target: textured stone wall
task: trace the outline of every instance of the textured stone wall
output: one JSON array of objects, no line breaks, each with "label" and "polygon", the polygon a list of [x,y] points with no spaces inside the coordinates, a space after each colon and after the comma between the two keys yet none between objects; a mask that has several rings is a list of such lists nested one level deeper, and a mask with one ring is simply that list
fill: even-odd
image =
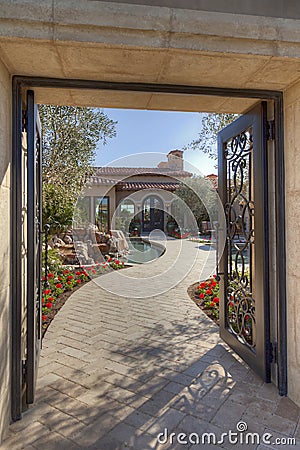
[{"label": "textured stone wall", "polygon": [[288,338],[288,385],[289,389],[288,396],[300,406],[300,314],[300,299],[299,295],[300,275],[300,260],[299,256],[300,238],[299,230],[300,218],[300,109],[300,83],[299,82],[285,92],[285,161],[286,185],[286,215],[287,237],[286,243],[287,257],[287,274]]},{"label": "textured stone wall", "polygon": [[297,0],[245,0],[242,2],[237,2],[234,0],[227,0],[225,3],[224,0],[109,0],[109,2],[116,3],[124,3],[153,6],[159,6],[173,8],[177,8],[199,10],[215,12],[238,14],[244,14],[275,17],[290,18],[300,18],[300,12]]},{"label": "textured stone wall", "polygon": [[9,74],[0,59],[0,233],[1,237],[0,242],[0,353],[1,357],[0,372],[0,443],[5,435],[10,418],[10,319],[10,256],[10,211],[11,179],[10,175],[11,165],[11,136],[10,132],[11,124],[11,80]]}]

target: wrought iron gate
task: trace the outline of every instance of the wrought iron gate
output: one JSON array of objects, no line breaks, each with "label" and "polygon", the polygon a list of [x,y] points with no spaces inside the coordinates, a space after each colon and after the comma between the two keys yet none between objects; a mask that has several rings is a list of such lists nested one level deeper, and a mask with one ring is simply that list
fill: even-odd
[{"label": "wrought iron gate", "polygon": [[235,121],[220,132],[218,138],[219,168],[219,194],[224,208],[226,219],[226,238],[225,249],[220,262],[220,274],[222,275],[220,283],[220,335],[266,382],[270,382],[270,336],[268,278],[268,226],[267,159],[266,155],[267,145],[267,137],[266,102],[262,103]]},{"label": "wrought iron gate", "polygon": [[34,101],[34,91],[28,91],[27,94],[27,199],[27,349],[25,373],[26,397],[26,404],[34,403],[35,386],[41,345],[41,314],[42,310],[41,297],[41,276],[42,254],[42,224],[41,197],[42,181],[41,172],[42,168],[41,159],[41,129],[38,115],[37,106]]}]

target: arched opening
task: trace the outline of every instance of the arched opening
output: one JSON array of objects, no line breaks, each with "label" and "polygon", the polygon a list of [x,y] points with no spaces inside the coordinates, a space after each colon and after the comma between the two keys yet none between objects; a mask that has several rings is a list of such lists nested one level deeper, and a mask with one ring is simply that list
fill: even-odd
[{"label": "arched opening", "polygon": [[150,195],[144,200],[142,210],[142,228],[144,232],[149,232],[155,229],[159,229],[164,230],[164,211],[163,204],[162,200],[158,197],[153,195]]}]

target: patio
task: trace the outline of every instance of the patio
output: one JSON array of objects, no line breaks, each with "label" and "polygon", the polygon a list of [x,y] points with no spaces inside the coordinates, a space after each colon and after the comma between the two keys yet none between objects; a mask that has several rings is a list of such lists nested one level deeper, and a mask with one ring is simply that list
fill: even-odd
[{"label": "patio", "polygon": [[[156,261],[143,265],[137,265],[120,272],[113,272],[102,277],[101,286],[91,281],[72,295],[52,323],[44,338],[39,373],[36,404],[25,413],[23,419],[10,427],[10,435],[0,449],[88,449],[115,450],[129,448],[137,450],[190,448],[191,444],[159,444],[156,436],[167,428],[169,433],[215,433],[218,440],[223,432],[234,431],[239,420],[246,422],[249,432],[272,434],[271,443],[277,438],[296,437],[299,441],[293,448],[300,448],[299,408],[287,398],[279,397],[275,387],[264,383],[219,339],[217,326],[188,298],[187,287],[199,279],[199,269],[208,256],[208,248],[188,241],[168,240],[166,253]],[[169,269],[182,244],[182,262],[186,251],[195,256],[190,272],[180,283],[159,295],[150,296],[156,276]],[[135,278],[144,288],[144,298],[139,298],[132,288]],[[282,447],[255,443],[246,447],[261,449]],[[226,440],[222,443],[213,448],[238,448]],[[113,293],[122,286],[122,296]],[[192,445],[193,449],[211,447],[200,445]],[[154,287],[164,292],[164,285]],[[121,285],[119,277],[125,277]]]}]

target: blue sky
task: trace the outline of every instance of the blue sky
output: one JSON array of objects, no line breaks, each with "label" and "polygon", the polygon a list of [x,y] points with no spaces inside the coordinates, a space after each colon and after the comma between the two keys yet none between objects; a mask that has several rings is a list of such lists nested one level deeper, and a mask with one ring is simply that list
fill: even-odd
[{"label": "blue sky", "polygon": [[[197,137],[201,127],[201,113],[195,113],[138,110],[104,109],[104,112],[112,119],[118,122],[116,126],[117,133],[117,137],[109,140],[106,146],[100,145],[97,150],[96,165],[101,166],[106,165],[117,159],[125,157],[129,155],[150,152],[167,154],[171,150],[180,149]],[[184,154],[184,159],[194,166],[203,174],[217,173],[214,167],[216,163],[201,152],[188,150]],[[140,165],[147,167],[152,159],[148,157],[144,159],[140,156],[135,164],[132,157],[128,158],[128,164],[125,160],[121,161],[122,164],[115,163],[114,165]],[[165,159],[158,156],[158,161]],[[155,157],[152,162],[155,166]]]}]

